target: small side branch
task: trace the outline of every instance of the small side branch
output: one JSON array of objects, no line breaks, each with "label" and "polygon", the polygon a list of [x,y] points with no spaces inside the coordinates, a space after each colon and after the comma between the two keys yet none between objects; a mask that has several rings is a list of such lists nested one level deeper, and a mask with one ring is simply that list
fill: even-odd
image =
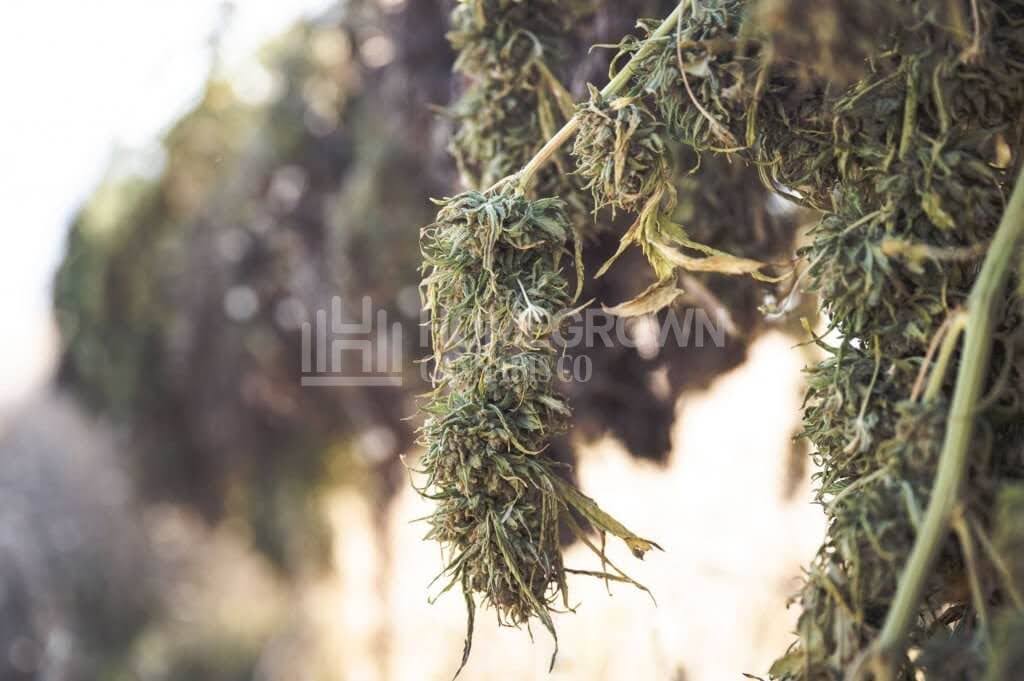
[{"label": "small side branch", "polygon": [[[606,85],[599,93],[604,99],[617,95],[630,81],[638,64],[650,54],[657,46],[659,41],[673,31],[686,7],[690,4],[690,0],[682,0],[673,12],[668,15],[626,64]],[[557,133],[546,142],[521,170],[514,175],[499,181],[491,189],[503,185],[511,179],[517,179],[518,192],[525,193],[537,171],[575,134],[579,126],[578,116],[573,116]]]}]

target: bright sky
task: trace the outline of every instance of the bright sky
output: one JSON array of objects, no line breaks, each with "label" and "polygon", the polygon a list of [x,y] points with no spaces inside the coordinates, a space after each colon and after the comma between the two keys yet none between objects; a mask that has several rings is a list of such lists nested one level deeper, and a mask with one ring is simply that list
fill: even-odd
[{"label": "bright sky", "polygon": [[[0,111],[0,348],[0,413],[46,379],[52,366],[56,343],[50,316],[50,289],[53,273],[60,260],[69,219],[99,181],[115,149],[143,150],[197,98],[209,67],[209,38],[224,21],[226,3],[219,0],[94,0],[86,3],[79,0],[12,0],[5,3],[0,29],[0,88],[4,89]],[[229,72],[249,58],[262,43],[288,27],[297,18],[327,9],[332,0],[234,0],[220,56]]]}]

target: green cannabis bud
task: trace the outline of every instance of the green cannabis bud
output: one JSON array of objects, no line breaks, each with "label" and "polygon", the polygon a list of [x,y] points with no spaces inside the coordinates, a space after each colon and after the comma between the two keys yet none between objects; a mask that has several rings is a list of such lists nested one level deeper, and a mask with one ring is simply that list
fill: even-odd
[{"label": "green cannabis bud", "polygon": [[[770,668],[771,678],[790,681],[878,678],[911,679],[947,671],[950,678],[1001,678],[1024,639],[1014,552],[1024,520],[1008,489],[1024,477],[1021,451],[1024,372],[1020,299],[1003,296],[1024,222],[1024,180],[1019,179],[1024,133],[1024,7],[1013,1],[932,2],[905,0],[880,9],[825,0],[809,10],[802,0],[682,0],[662,22],[640,21],[640,36],[622,39],[608,85],[591,96],[553,136],[553,112],[570,115],[540,55],[553,52],[540,27],[532,48],[508,22],[536,21],[549,14],[520,14],[527,2],[468,0],[459,6],[487,42],[461,39],[466,64],[473,63],[475,108],[462,127],[460,167],[493,168],[494,190],[451,198],[423,234],[426,303],[432,314],[437,379],[425,428],[429,493],[442,504],[432,533],[454,551],[446,574],[466,592],[472,633],[473,594],[480,594],[510,624],[537,617],[554,633],[548,609],[566,589],[554,532],[562,521],[582,536],[576,516],[623,538],[638,554],[650,548],[560,478],[542,450],[570,413],[545,372],[533,375],[523,367],[551,367],[557,351],[549,342],[571,298],[558,264],[572,230],[561,202],[520,197],[541,168],[545,193],[574,195],[558,184],[565,171],[558,149],[575,134],[576,171],[597,204],[636,215],[598,277],[628,248],[638,246],[651,264],[656,281],[632,300],[605,310],[625,317],[653,313],[677,300],[679,272],[723,273],[776,283],[759,260],[730,255],[694,239],[710,222],[693,217],[694,187],[678,192],[671,161],[675,142],[748,165],[765,187],[818,214],[794,280],[818,294],[836,344],[812,338],[829,356],[809,371],[803,435],[812,443],[829,534],[807,572],[795,645]],[[549,143],[530,143],[539,129]]]},{"label": "green cannabis bud", "polygon": [[576,116],[579,122],[579,129],[572,152],[577,164],[576,171],[586,182],[585,188],[592,192],[595,208],[608,206],[632,213],[639,212],[650,197],[671,180],[669,154],[661,125],[641,101],[626,97],[606,101],[594,87],[590,85],[590,100],[578,107]]},{"label": "green cannabis bud", "polygon": [[423,297],[430,316],[435,359],[434,387],[424,408],[426,416],[421,433],[426,452],[421,463],[427,479],[423,494],[437,503],[428,537],[440,541],[448,556],[444,591],[461,584],[469,612],[467,639],[462,664],[469,658],[476,598],[496,612],[500,623],[516,626],[537,619],[555,636],[551,612],[554,607],[568,608],[566,574],[558,535],[563,523],[591,546],[613,573],[588,573],[636,584],[607,561],[604,552],[584,537],[583,522],[620,537],[639,556],[655,545],[636,536],[607,515],[559,474],[558,464],[544,454],[551,437],[566,430],[570,409],[555,389],[557,349],[552,339],[573,299],[560,267],[571,229],[560,199],[531,200],[509,193],[468,192],[442,202],[436,222],[421,230],[424,264]]},{"label": "green cannabis bud", "polygon": [[448,40],[458,54],[454,69],[468,77],[469,85],[449,112],[457,125],[449,148],[458,165],[463,185],[474,188],[484,188],[517,171],[571,113],[572,102],[554,75],[557,61],[565,51],[564,42],[583,3],[567,3],[554,0],[461,0],[452,11]]}]

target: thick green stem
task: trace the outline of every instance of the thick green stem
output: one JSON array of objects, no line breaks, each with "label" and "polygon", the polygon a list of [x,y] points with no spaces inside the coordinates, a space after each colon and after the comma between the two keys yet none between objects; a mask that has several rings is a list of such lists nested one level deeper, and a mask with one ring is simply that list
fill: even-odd
[{"label": "thick green stem", "polygon": [[959,367],[936,477],[925,516],[906,566],[900,578],[896,594],[874,649],[880,678],[891,678],[897,660],[905,651],[907,635],[917,615],[924,588],[942,544],[948,534],[967,468],[969,449],[976,419],[976,406],[984,388],[992,342],[992,332],[999,306],[1004,302],[1001,295],[1009,274],[1011,259],[1024,231],[1024,174],[1018,177],[1010,200],[968,300],[964,347]]},{"label": "thick green stem", "polygon": [[[600,92],[601,97],[607,98],[615,96],[626,86],[634,74],[637,64],[655,49],[661,39],[665,37],[674,29],[690,0],[682,0],[673,11],[667,16],[627,63],[606,85]],[[574,116],[547,142],[514,177],[518,177],[518,191],[525,193],[537,171],[574,135],[579,126],[579,116]],[[505,182],[507,178],[494,185],[495,187]]]}]

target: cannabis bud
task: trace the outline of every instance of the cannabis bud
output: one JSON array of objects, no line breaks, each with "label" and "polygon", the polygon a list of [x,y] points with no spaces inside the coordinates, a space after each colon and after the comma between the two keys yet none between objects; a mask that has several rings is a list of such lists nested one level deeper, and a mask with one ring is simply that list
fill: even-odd
[{"label": "cannabis bud", "polygon": [[638,212],[650,197],[670,179],[670,165],[666,143],[661,135],[663,127],[641,101],[631,97],[620,97],[607,102],[594,87],[590,85],[590,100],[578,106],[577,115],[579,127],[573,150],[577,165],[577,173],[587,181],[585,188],[591,191],[596,209],[608,205],[631,213]]},{"label": "cannabis bud", "polygon": [[510,192],[488,194],[469,192],[443,201],[435,223],[422,229],[425,308],[430,312],[435,358],[434,388],[424,409],[427,417],[420,433],[426,450],[422,463],[427,480],[423,494],[437,503],[428,537],[440,541],[448,555],[444,592],[458,583],[464,592],[469,613],[467,638],[462,664],[469,658],[476,598],[494,609],[501,623],[516,626],[536,618],[555,636],[550,612],[558,600],[568,609],[566,574],[558,535],[563,523],[592,547],[613,573],[596,575],[636,584],[615,568],[583,533],[583,522],[620,537],[639,556],[655,545],[630,533],[559,475],[558,464],[544,454],[551,437],[566,430],[570,409],[554,388],[558,351],[551,339],[573,297],[559,266],[570,232],[562,201],[555,199],[530,200]]},{"label": "cannabis bud", "polygon": [[[572,101],[554,75],[558,57],[565,52],[564,42],[582,3],[553,0],[461,0],[453,9],[448,40],[458,54],[454,68],[468,78],[468,86],[449,112],[457,125],[449,148],[458,165],[463,185],[475,188],[486,187],[518,170],[572,111]],[[561,189],[572,187],[563,181]]]}]

